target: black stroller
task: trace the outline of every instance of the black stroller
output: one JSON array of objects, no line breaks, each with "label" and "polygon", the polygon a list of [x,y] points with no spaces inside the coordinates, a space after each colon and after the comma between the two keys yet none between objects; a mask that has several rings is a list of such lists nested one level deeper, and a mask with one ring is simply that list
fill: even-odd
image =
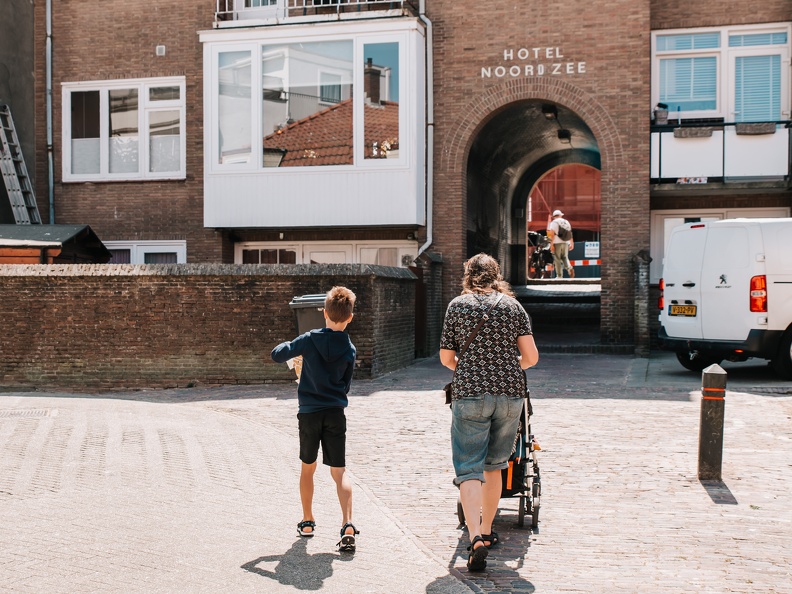
[{"label": "black stroller", "polygon": [[[519,497],[519,505],[517,526],[523,528],[526,515],[530,516],[532,529],[538,527],[541,491],[541,484],[537,453],[540,449],[531,432],[530,419],[533,413],[528,393],[524,399],[523,414],[520,420],[508,468],[502,470],[502,478],[503,484],[501,498]],[[459,498],[457,504],[457,513],[461,528],[465,523],[464,512]]]},{"label": "black stroller", "polygon": [[546,236],[536,232],[530,231],[528,234],[528,245],[532,248],[527,266],[528,278],[534,279],[543,278],[549,278],[552,274],[553,258],[553,254],[550,248],[550,240]]}]

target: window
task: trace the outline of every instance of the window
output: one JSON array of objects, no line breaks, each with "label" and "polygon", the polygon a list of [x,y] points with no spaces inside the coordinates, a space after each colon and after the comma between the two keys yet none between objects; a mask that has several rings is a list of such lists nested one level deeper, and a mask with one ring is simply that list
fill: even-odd
[{"label": "window", "polygon": [[179,179],[185,177],[185,85],[183,77],[171,79],[139,79],[83,83],[68,83],[63,85],[63,181],[73,181],[153,179]]},{"label": "window", "polygon": [[243,44],[217,44],[212,47],[211,58],[212,69],[207,81],[213,88],[207,129],[213,130],[210,141],[211,169],[217,171],[225,169],[354,166],[377,160],[397,161],[405,154],[400,149],[401,128],[405,119],[399,96],[405,79],[401,74],[406,35],[388,34],[377,37],[378,43],[366,42],[372,35],[325,40],[250,42]]},{"label": "window", "polygon": [[670,118],[718,118],[728,122],[762,122],[777,121],[790,118],[788,70],[781,65],[788,64],[790,50],[790,24],[734,27],[653,33],[653,101],[667,104]]},{"label": "window", "polygon": [[394,43],[364,44],[364,159],[392,159],[399,157],[399,43]]},{"label": "window", "polygon": [[321,103],[335,104],[340,103],[342,90],[342,76],[330,73],[320,72],[320,91],[319,95]]},{"label": "window", "polygon": [[411,241],[382,240],[377,242],[356,242],[342,243],[323,241],[313,241],[294,244],[255,242],[244,242],[235,244],[235,262],[255,264],[305,264],[320,263],[351,264],[372,264],[395,267],[412,265],[417,253],[417,242]]},{"label": "window", "polygon": [[242,263],[247,264],[297,264],[297,249],[292,247],[281,248],[268,248],[242,249]]},{"label": "window", "polygon": [[141,241],[137,242],[115,241],[107,241],[103,242],[113,256],[108,263],[115,264],[159,264],[186,263],[186,241],[173,240],[175,241]]},{"label": "window", "polygon": [[261,46],[261,66],[263,90],[261,108],[264,167],[291,167],[349,165],[353,164],[353,61],[354,45],[351,40],[338,40]]}]

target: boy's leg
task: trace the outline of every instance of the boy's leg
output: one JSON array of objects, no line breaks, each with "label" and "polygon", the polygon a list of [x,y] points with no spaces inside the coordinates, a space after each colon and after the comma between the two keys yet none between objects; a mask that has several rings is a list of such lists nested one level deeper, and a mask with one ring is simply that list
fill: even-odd
[{"label": "boy's leg", "polygon": [[[342,511],[342,526],[348,523],[352,523],[352,492],[351,483],[344,467],[330,467],[331,475],[336,484],[338,498]],[[344,532],[348,534],[354,534],[354,528],[348,527]]]},{"label": "boy's leg", "polygon": [[[312,509],[312,503],[314,492],[314,475],[317,465],[316,461],[310,464],[301,463],[300,488],[300,495],[303,512],[303,521],[314,521]],[[310,527],[306,527],[302,530],[308,534],[314,530]]]},{"label": "boy's leg", "polygon": [[[317,457],[319,448],[321,431],[321,415],[317,413],[298,413],[301,469],[299,486],[300,490],[300,496],[303,512],[303,521],[314,521],[312,506],[314,491],[314,475],[317,465]],[[308,534],[314,532],[312,527],[304,527],[301,532]]]}]

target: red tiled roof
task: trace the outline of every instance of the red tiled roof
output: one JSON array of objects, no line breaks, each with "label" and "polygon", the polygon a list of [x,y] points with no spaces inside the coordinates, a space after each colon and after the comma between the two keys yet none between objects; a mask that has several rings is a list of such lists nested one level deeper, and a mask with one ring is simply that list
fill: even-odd
[{"label": "red tiled roof", "polygon": [[[348,99],[307,117],[264,137],[264,148],[270,150],[277,149],[286,151],[280,167],[316,165],[345,165],[353,163],[353,152],[352,99]],[[372,154],[372,143],[390,142],[393,148],[398,148],[398,103],[383,102],[378,106],[364,105],[364,118],[366,131],[366,154]]]}]

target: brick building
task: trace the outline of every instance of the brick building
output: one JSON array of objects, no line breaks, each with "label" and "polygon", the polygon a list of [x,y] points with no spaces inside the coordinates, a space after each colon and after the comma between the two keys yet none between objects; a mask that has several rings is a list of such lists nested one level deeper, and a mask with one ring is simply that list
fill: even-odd
[{"label": "brick building", "polygon": [[[397,265],[442,261],[442,305],[458,292],[462,261],[482,249],[497,255],[511,283],[526,282],[527,231],[543,229],[553,208],[563,209],[577,231],[574,259],[596,261],[601,279],[601,337],[604,344],[633,344],[646,338],[648,287],[637,285],[636,256],[650,254],[649,283],[658,282],[664,240],[673,225],[689,220],[741,216],[789,216],[792,196],[789,183],[790,60],[792,7],[788,0],[770,0],[754,6],[732,0],[699,1],[527,2],[312,0],[189,0],[182,2],[108,0],[99,6],[68,1],[35,3],[36,114],[47,113],[46,97],[52,92],[53,145],[48,153],[46,117],[36,117],[35,146],[36,187],[43,218],[52,210],[55,224],[89,224],[120,262],[357,263]],[[46,23],[52,22],[52,86],[46,83]],[[442,306],[428,312],[428,325],[436,329]]]}]

